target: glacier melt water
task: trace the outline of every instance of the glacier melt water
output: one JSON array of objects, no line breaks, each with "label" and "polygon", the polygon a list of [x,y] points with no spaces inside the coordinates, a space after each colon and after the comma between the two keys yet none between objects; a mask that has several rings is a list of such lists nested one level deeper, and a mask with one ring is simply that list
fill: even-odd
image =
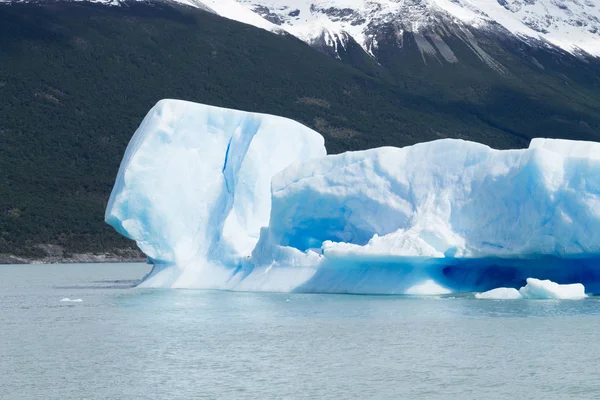
[{"label": "glacier melt water", "polygon": [[600,291],[600,143],[534,139],[528,149],[499,151],[477,143],[446,139],[403,148],[388,147],[327,156],[322,135],[298,123],[281,117],[225,109],[176,100],[162,100],[149,112],[128,146],[106,211],[106,221],[122,234],[136,241],[155,266],[142,285],[150,287],[191,287],[254,291],[281,291],[390,294],[432,294],[526,287],[528,277],[562,284],[583,283],[588,292]]},{"label": "glacier melt water", "polygon": [[[600,388],[597,372],[599,357],[600,298],[591,296],[582,301],[477,300],[472,294],[437,296],[353,296],[297,293],[233,292],[206,290],[157,290],[131,287],[151,268],[147,265],[107,264],[0,266],[0,396],[1,400],[212,399],[316,399],[323,400],[356,399],[518,399],[534,400],[597,399]],[[65,298],[82,300],[78,302],[62,302]]]}]

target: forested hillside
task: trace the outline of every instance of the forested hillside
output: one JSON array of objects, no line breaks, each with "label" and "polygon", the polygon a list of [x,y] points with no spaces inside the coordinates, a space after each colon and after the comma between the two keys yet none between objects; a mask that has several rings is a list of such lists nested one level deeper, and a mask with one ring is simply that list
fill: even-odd
[{"label": "forested hillside", "polygon": [[396,54],[391,50],[388,61],[380,64],[348,52],[341,61],[319,52],[293,37],[276,35],[199,10],[159,3],[132,3],[118,8],[84,3],[51,3],[43,4],[0,4],[0,215],[0,253],[33,258],[46,255],[40,244],[61,245],[68,253],[109,252],[133,246],[103,223],[104,209],[126,145],[147,111],[161,98],[175,98],[291,117],[321,132],[331,153],[388,145],[401,146],[447,137],[475,140],[499,148],[523,147],[535,136],[600,140],[600,90],[594,64],[573,72],[562,60],[544,72],[517,62],[519,56],[506,49],[497,49],[495,54],[507,67],[505,74],[463,63],[443,69],[441,65],[416,63],[422,56],[408,44]]}]

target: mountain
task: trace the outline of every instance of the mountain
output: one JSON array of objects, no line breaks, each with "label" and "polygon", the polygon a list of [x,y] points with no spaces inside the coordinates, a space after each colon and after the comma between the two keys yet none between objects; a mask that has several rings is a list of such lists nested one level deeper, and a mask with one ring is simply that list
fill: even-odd
[{"label": "mountain", "polygon": [[[590,0],[379,0],[237,0],[241,4],[290,33],[311,44],[323,40],[333,45],[340,41],[342,46],[351,40],[356,41],[367,53],[377,56],[378,46],[387,28],[392,28],[400,36],[403,32],[424,33],[439,32],[439,37],[429,43],[421,42],[419,47],[422,52],[438,52],[441,57],[454,60],[443,43],[445,34],[462,32],[467,38],[470,30],[502,33],[526,42],[543,47],[556,47],[571,53],[600,56],[600,5]],[[234,15],[223,14],[226,18],[239,19]],[[243,22],[252,23],[249,19],[239,18]]]},{"label": "mountain", "polygon": [[[500,74],[522,74],[518,67],[533,67],[546,74],[546,69],[555,70],[579,81],[583,74],[583,85],[597,87],[600,61],[600,5],[590,0],[379,0],[236,0],[240,5],[264,18],[259,24],[251,14],[229,11],[235,8],[224,7],[218,10],[220,15],[278,33],[291,34],[312,46],[343,61],[350,61],[353,66],[364,69],[366,64],[382,66],[398,78],[398,69],[404,69],[410,46],[417,49],[422,59],[414,67],[423,69],[428,64],[447,66],[466,64],[481,70],[482,65],[473,64],[473,59]],[[443,73],[454,74],[456,69],[449,68]],[[204,1],[209,6],[219,1]]]},{"label": "mountain", "polygon": [[[404,146],[445,137],[464,138],[502,149],[527,147],[530,139],[539,136],[600,141],[600,61],[588,46],[586,52],[543,42],[539,37],[518,35],[495,23],[473,24],[435,12],[432,2],[421,1],[428,25],[404,11],[385,20],[383,11],[368,16],[364,23],[376,40],[370,48],[343,18],[351,11],[312,11],[319,19],[337,24],[328,30],[336,36],[335,42],[318,32],[312,38],[300,35],[300,19],[294,29],[290,23],[301,3],[293,9],[264,2],[259,9],[255,3],[189,0],[186,4],[167,2],[11,2],[0,5],[0,144],[0,254],[12,254],[28,258],[42,258],[58,245],[64,254],[117,252],[132,246],[103,223],[103,212],[127,142],[148,110],[161,98],[174,98],[292,118],[324,134],[328,153],[384,146]],[[328,2],[365,14],[364,1]],[[380,1],[381,8],[410,4]],[[597,9],[588,7],[587,16]]]},{"label": "mountain", "polygon": [[[406,32],[436,36],[419,41],[418,46],[422,53],[437,54],[449,62],[457,62],[444,40],[444,36],[457,33],[468,42],[473,31],[483,31],[502,34],[535,46],[560,49],[573,54],[600,57],[600,5],[593,0],[376,0],[170,0],[177,3],[211,12],[224,17],[277,33],[288,33],[312,45],[330,47],[336,52],[344,51],[350,41],[360,45],[366,53],[377,59],[380,40],[385,39],[391,28],[399,38]],[[126,5],[130,1],[116,0],[89,0],[95,3],[116,6]],[[22,0],[0,0],[4,2],[13,3]],[[480,52],[474,45],[473,51]]]}]

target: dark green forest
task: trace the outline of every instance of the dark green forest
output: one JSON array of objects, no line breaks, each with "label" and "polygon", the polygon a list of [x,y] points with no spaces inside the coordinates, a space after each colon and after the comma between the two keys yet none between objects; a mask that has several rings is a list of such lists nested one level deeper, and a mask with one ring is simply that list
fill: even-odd
[{"label": "dark green forest", "polygon": [[600,63],[579,61],[547,52],[534,55],[548,67],[543,71],[513,43],[491,45],[487,49],[509,72],[502,74],[487,67],[466,50],[458,56],[465,61],[451,66],[433,62],[425,63],[407,35],[403,49],[390,48],[379,64],[367,57],[349,53],[341,61],[317,51],[293,37],[277,35],[198,10],[158,3],[131,3],[117,8],[85,3],[50,3],[42,4],[0,4],[0,208],[0,253],[33,258],[45,255],[38,244],[60,244],[68,253],[113,251],[134,246],[103,223],[104,211],[126,145],[147,111],[161,98],[174,98],[290,117],[323,133],[329,153],[391,145],[400,146],[447,137],[479,141],[497,148],[524,148],[533,136],[600,140]]}]

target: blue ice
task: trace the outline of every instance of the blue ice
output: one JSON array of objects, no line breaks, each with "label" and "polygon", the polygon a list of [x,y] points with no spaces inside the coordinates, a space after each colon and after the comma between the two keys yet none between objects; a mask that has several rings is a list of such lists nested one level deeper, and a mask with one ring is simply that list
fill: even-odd
[{"label": "blue ice", "polygon": [[156,266],[143,285],[157,287],[193,287],[244,290],[396,294],[436,292],[485,291],[500,287],[522,288],[527,278],[549,279],[562,284],[583,283],[590,292],[600,292],[600,143],[535,138],[528,149],[499,151],[478,143],[447,139],[401,148],[388,147],[327,156],[322,135],[290,119],[225,109],[175,100],[162,100],[148,113],[127,148],[106,212],[106,221],[122,234],[134,240]]}]

